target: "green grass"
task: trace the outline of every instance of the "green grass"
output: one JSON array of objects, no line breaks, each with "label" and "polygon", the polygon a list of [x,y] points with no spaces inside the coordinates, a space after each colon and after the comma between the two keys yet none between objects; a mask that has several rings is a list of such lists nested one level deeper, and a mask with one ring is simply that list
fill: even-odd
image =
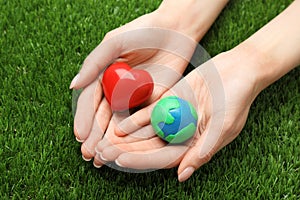
[{"label": "green grass", "polygon": [[[131,174],[117,171],[106,167],[95,169],[92,163],[81,160],[80,144],[75,141],[72,130],[72,91],[68,90],[69,83],[80,67],[81,63],[88,54],[101,40],[105,33],[145,13],[150,12],[159,6],[160,1],[124,0],[115,1],[107,0],[79,0],[75,1],[63,0],[0,0],[0,89],[0,199],[169,199],[300,199],[300,126],[300,69],[294,70],[260,94],[251,109],[247,124],[239,137],[232,143],[218,153],[210,162],[197,171],[189,181],[180,184],[177,180],[176,169],[162,170],[144,174]],[[251,35],[285,8],[292,0],[275,1],[271,0],[232,0],[223,12],[201,43],[212,56],[233,47]]]}]

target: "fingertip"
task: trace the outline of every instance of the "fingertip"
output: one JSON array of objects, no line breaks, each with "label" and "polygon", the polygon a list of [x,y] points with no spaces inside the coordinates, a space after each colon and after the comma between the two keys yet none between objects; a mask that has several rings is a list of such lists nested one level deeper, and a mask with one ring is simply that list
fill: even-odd
[{"label": "fingertip", "polygon": [[144,109],[138,111],[132,115],[122,120],[122,121],[117,124],[114,130],[115,134],[122,137],[123,136],[125,136],[134,132],[149,124],[150,122],[150,118],[148,114],[148,109],[144,108]]},{"label": "fingertip", "polygon": [[120,167],[124,167],[124,164],[123,166],[117,158],[115,161],[115,164],[119,166]]},{"label": "fingertip", "polygon": [[[199,158],[199,149],[198,151],[199,145],[198,147],[197,145],[188,150],[188,151],[184,156],[179,165],[178,170],[178,180],[179,182],[183,182],[187,180],[191,177],[195,170],[199,168],[202,164],[201,165],[201,161]],[[199,142],[198,140],[197,142]]]},{"label": "fingertip", "polygon": [[73,129],[76,141],[77,141],[81,143],[82,143],[86,140],[84,138],[83,140],[80,136],[80,134],[79,134],[77,129],[75,125],[74,124],[74,129]]},{"label": "fingertip", "polygon": [[95,168],[99,168],[98,169],[102,167],[103,165],[103,163],[99,162],[94,160],[93,164]]},{"label": "fingertip", "polygon": [[116,136],[123,137],[127,135],[128,135],[128,134],[121,130],[121,128],[117,126],[116,128],[115,126],[114,132]]},{"label": "fingertip", "polygon": [[194,147],[187,152],[181,161],[178,168],[178,178],[179,182],[183,182],[190,178],[190,177],[194,172],[194,171],[198,169],[204,164],[202,160],[199,157],[199,152],[196,147]]},{"label": "fingertip", "polygon": [[82,157],[83,160],[88,162],[91,161],[92,158],[85,157],[83,154]]},{"label": "fingertip", "polygon": [[83,143],[85,140],[80,139],[77,137],[75,137],[76,141],[80,143]]},{"label": "fingertip", "polygon": [[183,182],[190,178],[191,175],[193,174],[195,170],[199,169],[199,168],[210,160],[213,154],[211,149],[207,149],[203,148],[201,139],[199,139],[196,143],[185,155],[183,159],[182,159],[178,168],[178,178],[179,182]]},{"label": "fingertip", "polygon": [[101,164],[97,165],[99,164],[93,163],[94,167],[98,169],[102,167],[104,165]]},{"label": "fingertip", "polygon": [[99,168],[103,166],[106,162],[103,160],[101,158],[99,154],[96,154],[93,161],[93,165],[97,168]]},{"label": "fingertip", "polygon": [[178,180],[179,182],[183,182],[189,179],[194,172],[195,170],[195,168],[190,166],[186,168],[178,175]]},{"label": "fingertip", "polygon": [[95,153],[96,152],[88,148],[88,146],[86,146],[86,143],[83,143],[81,146],[81,150],[82,156],[84,160],[89,161],[94,157]]},{"label": "fingertip", "polygon": [[102,155],[104,154],[100,152],[98,154],[101,159],[102,160],[108,162],[106,161],[110,161]]},{"label": "fingertip", "polygon": [[79,79],[80,78],[80,74],[77,74],[73,79],[71,82],[70,87],[69,85],[69,89],[80,89],[76,87]]}]

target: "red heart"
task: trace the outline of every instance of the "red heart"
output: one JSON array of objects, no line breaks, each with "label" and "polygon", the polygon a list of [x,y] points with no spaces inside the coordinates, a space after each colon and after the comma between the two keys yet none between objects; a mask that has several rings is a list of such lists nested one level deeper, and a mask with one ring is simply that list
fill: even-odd
[{"label": "red heart", "polygon": [[107,100],[111,106],[112,110],[117,111],[123,111],[138,106],[147,100],[151,96],[154,86],[153,81],[149,73],[145,70],[133,69],[125,63],[118,62],[109,66],[105,71],[103,75],[102,82],[104,93]]}]

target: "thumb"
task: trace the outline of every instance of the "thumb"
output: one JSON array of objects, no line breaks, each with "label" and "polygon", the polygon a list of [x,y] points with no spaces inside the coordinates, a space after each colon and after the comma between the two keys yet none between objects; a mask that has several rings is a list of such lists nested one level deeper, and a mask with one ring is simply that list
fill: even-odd
[{"label": "thumb", "polygon": [[[109,32],[104,39],[90,54],[85,60],[79,74],[71,81],[70,89],[79,89],[86,86],[94,80],[104,68],[110,64],[119,57],[122,53],[126,53],[143,49],[162,49],[167,52],[171,52],[172,54],[180,56],[186,60],[190,60],[191,55],[194,50],[195,42],[186,36],[175,31],[171,31],[171,30],[145,26],[140,24],[147,24],[142,22],[144,18],[140,18],[137,20],[133,21],[129,24]],[[192,48],[178,48],[183,45]],[[131,29],[134,26],[140,27],[140,28]],[[168,42],[169,41],[176,41],[176,43]]]},{"label": "thumb", "polygon": [[86,86],[96,79],[103,70],[116,59],[118,58],[121,52],[121,43],[117,41],[119,40],[118,37],[111,37],[107,40],[107,35],[102,42],[87,56],[83,63],[82,67],[80,71],[73,79],[70,85],[70,89],[78,89],[82,88]]},{"label": "thumb", "polygon": [[209,131],[205,131],[200,135],[200,133],[196,133],[199,137],[196,142],[193,146],[194,147],[190,148],[182,160],[179,166],[178,171],[178,179],[181,183],[182,182],[186,181],[194,172],[196,170],[206,163],[210,161],[212,157],[220,148],[220,138],[220,134],[214,134]]}]

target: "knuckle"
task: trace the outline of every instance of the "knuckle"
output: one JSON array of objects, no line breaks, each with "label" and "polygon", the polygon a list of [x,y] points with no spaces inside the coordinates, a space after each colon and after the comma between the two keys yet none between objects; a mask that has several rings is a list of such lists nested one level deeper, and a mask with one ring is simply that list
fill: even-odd
[{"label": "knuckle", "polygon": [[213,156],[214,155],[212,151],[210,151],[208,152],[203,155],[200,154],[200,162],[204,164],[204,163],[208,163],[211,159]]}]

